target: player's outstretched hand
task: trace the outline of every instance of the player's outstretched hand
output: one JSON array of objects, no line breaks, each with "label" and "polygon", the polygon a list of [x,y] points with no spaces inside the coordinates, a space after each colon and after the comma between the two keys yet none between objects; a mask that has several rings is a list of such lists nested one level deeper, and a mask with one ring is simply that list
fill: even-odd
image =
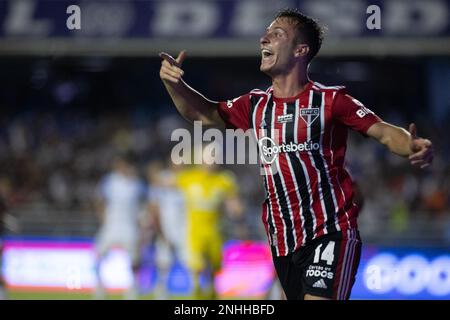
[{"label": "player's outstretched hand", "polygon": [[409,127],[409,132],[412,138],[410,143],[410,147],[413,152],[409,157],[410,163],[414,166],[419,167],[422,169],[428,167],[432,162],[434,154],[433,153],[433,148],[432,143],[430,140],[418,137],[417,132],[416,126],[413,122]]},{"label": "player's outstretched hand", "polygon": [[186,50],[181,51],[176,59],[167,53],[161,52],[159,55],[162,59],[161,67],[160,72],[160,76],[163,81],[171,83],[178,84],[184,74],[184,72],[181,67],[186,55]]}]

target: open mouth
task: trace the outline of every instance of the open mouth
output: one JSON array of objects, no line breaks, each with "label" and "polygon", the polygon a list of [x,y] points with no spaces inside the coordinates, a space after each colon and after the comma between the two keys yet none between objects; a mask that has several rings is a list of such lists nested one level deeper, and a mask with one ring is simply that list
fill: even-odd
[{"label": "open mouth", "polygon": [[270,50],[266,49],[264,49],[260,52],[262,52],[262,56],[264,59],[267,58],[271,57],[273,54]]}]

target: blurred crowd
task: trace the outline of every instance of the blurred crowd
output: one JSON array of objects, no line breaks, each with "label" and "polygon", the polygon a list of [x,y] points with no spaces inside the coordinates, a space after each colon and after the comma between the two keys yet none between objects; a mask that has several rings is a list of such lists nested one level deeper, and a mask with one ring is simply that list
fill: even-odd
[{"label": "blurred crowd", "polygon": [[[22,66],[22,72],[9,82],[3,77],[1,81],[0,111],[0,197],[11,213],[30,214],[37,210],[48,212],[69,212],[80,217],[93,217],[94,197],[98,183],[108,170],[112,158],[119,153],[132,153],[140,174],[145,181],[145,169],[153,160],[167,161],[174,143],[169,140],[173,130],[181,127],[192,128],[175,111],[157,78],[158,60],[139,70],[138,63],[127,69],[125,63],[113,64],[97,62],[81,66],[72,62],[56,68],[49,61],[32,63],[27,67]],[[347,165],[363,196],[363,209],[360,215],[360,225],[363,235],[372,241],[382,241],[391,237],[421,241],[450,242],[450,147],[445,118],[439,123],[432,120],[429,112],[417,112],[412,115],[406,104],[390,111],[388,104],[372,105],[375,101],[365,102],[362,88],[355,85],[357,96],[384,119],[406,128],[410,121],[417,121],[419,135],[429,138],[435,143],[436,155],[432,168],[422,171],[412,168],[407,160],[391,154],[375,142],[355,134],[350,134],[347,152]],[[236,174],[247,213],[246,220],[251,238],[264,238],[260,217],[260,206],[264,193],[257,165],[226,165]],[[209,92],[225,99],[241,94],[248,90],[246,82],[263,83],[261,78],[249,79],[234,75],[238,79],[228,78],[233,84],[228,91],[224,89],[227,80],[219,73],[206,82],[203,75],[193,79],[194,84],[209,88]],[[145,84],[144,74],[150,77]]]}]

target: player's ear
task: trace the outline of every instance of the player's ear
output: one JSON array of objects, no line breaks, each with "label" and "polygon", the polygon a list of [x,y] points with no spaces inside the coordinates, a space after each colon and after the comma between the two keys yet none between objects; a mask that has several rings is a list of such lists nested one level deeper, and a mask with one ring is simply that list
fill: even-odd
[{"label": "player's ear", "polygon": [[305,57],[308,55],[309,51],[309,46],[306,44],[298,44],[295,49],[294,51],[294,55],[296,58]]}]

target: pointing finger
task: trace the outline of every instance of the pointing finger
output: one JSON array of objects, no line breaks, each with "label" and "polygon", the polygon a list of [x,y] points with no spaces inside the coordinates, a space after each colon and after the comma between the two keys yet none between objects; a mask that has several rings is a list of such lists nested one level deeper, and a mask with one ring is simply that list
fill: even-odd
[{"label": "pointing finger", "polygon": [[176,57],[176,62],[177,62],[179,66],[181,66],[186,56],[186,51],[184,50],[182,50],[179,54],[177,58]]}]

